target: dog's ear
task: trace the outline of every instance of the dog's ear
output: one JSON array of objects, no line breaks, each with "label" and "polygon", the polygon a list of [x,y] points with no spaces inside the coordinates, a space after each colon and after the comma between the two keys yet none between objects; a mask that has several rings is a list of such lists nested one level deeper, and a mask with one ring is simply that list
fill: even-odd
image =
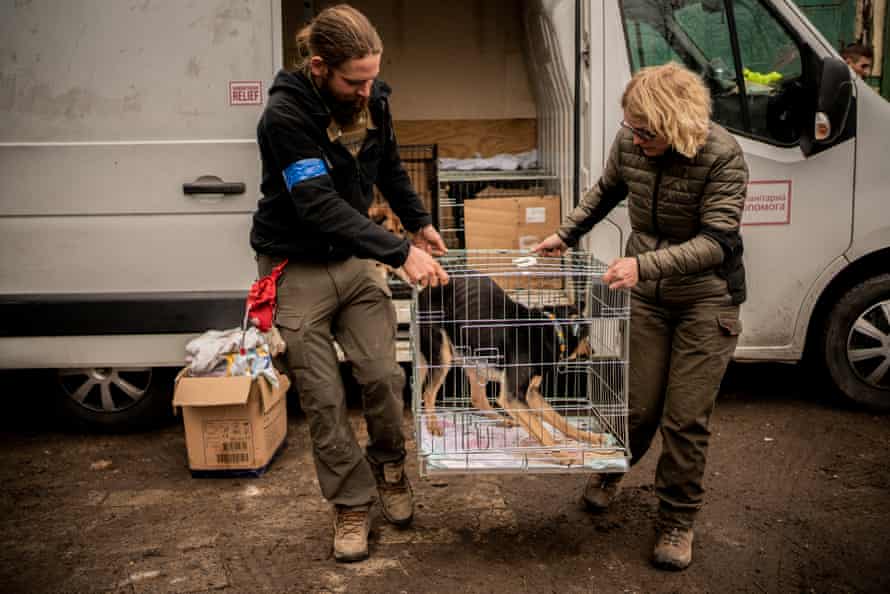
[{"label": "dog's ear", "polygon": [[401,237],[406,237],[407,233],[400,220],[387,203],[380,201],[375,201],[369,208],[368,213],[368,217],[376,224],[380,225],[386,230]]}]

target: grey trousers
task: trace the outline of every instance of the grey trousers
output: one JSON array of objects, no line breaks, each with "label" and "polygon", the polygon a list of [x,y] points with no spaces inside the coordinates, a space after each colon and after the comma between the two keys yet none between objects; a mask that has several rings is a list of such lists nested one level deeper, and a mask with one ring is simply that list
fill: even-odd
[{"label": "grey trousers", "polygon": [[[323,496],[333,504],[352,506],[372,503],[377,497],[376,482],[369,463],[401,462],[405,456],[404,438],[402,433],[404,373],[395,358],[397,321],[389,290],[384,279],[370,261],[352,258],[345,261],[324,263],[289,262],[279,280],[275,321],[287,346],[287,358],[309,425],[316,471]],[[370,438],[363,452],[348,421],[345,391],[332,338],[336,338],[351,364],[354,376],[362,391],[364,417]],[[262,255],[257,257],[260,276],[267,275],[280,260]]]},{"label": "grey trousers", "polygon": [[703,501],[703,479],[710,432],[709,421],[726,368],[735,349],[740,331],[739,306],[698,303],[672,307],[652,304],[633,295],[631,302],[631,311],[629,391],[631,464],[638,462],[648,450],[656,432],[660,428],[664,446],[656,470],[655,489],[659,502],[659,518],[662,525],[691,528]]}]

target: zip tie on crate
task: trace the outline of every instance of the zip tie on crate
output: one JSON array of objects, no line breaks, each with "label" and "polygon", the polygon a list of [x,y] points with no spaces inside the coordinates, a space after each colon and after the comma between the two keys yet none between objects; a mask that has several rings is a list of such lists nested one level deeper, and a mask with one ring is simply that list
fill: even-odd
[{"label": "zip tie on crate", "polygon": [[520,268],[525,268],[533,266],[537,264],[537,258],[534,256],[523,256],[512,260],[512,263],[516,266]]}]

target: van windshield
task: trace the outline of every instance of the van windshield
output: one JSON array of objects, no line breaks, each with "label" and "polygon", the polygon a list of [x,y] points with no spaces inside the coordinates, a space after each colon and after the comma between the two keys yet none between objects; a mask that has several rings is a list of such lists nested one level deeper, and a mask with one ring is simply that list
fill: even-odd
[{"label": "van windshield", "polygon": [[782,145],[796,144],[800,133],[798,122],[801,114],[795,112],[794,104],[801,92],[802,65],[800,46],[783,25],[762,2],[755,0],[734,0],[728,13],[723,0],[623,0],[622,5],[629,54],[632,70],[673,61],[679,62],[701,75],[713,94],[713,119],[733,130]]}]

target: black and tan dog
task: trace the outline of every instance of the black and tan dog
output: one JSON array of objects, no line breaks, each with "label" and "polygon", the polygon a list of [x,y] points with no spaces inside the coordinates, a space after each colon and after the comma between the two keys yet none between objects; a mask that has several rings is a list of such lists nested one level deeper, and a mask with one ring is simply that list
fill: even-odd
[{"label": "black and tan dog", "polygon": [[[549,311],[529,308],[513,300],[488,276],[470,273],[452,277],[448,285],[424,290],[419,297],[418,310],[424,318],[420,324],[420,347],[424,360],[419,367],[423,390],[423,404],[428,428],[431,434],[441,436],[444,430],[434,410],[437,396],[455,360],[460,361],[469,381],[472,405],[486,416],[500,420],[505,425],[518,424],[544,447],[557,446],[561,441],[544,427],[545,422],[569,438],[596,446],[606,445],[605,435],[581,430],[569,422],[546,401],[540,390],[543,374],[560,362],[589,356],[589,343],[586,337],[586,325],[571,323],[577,312],[572,306],[558,306]],[[499,383],[498,404],[509,417],[504,418],[489,404],[484,385],[490,381]]]}]

